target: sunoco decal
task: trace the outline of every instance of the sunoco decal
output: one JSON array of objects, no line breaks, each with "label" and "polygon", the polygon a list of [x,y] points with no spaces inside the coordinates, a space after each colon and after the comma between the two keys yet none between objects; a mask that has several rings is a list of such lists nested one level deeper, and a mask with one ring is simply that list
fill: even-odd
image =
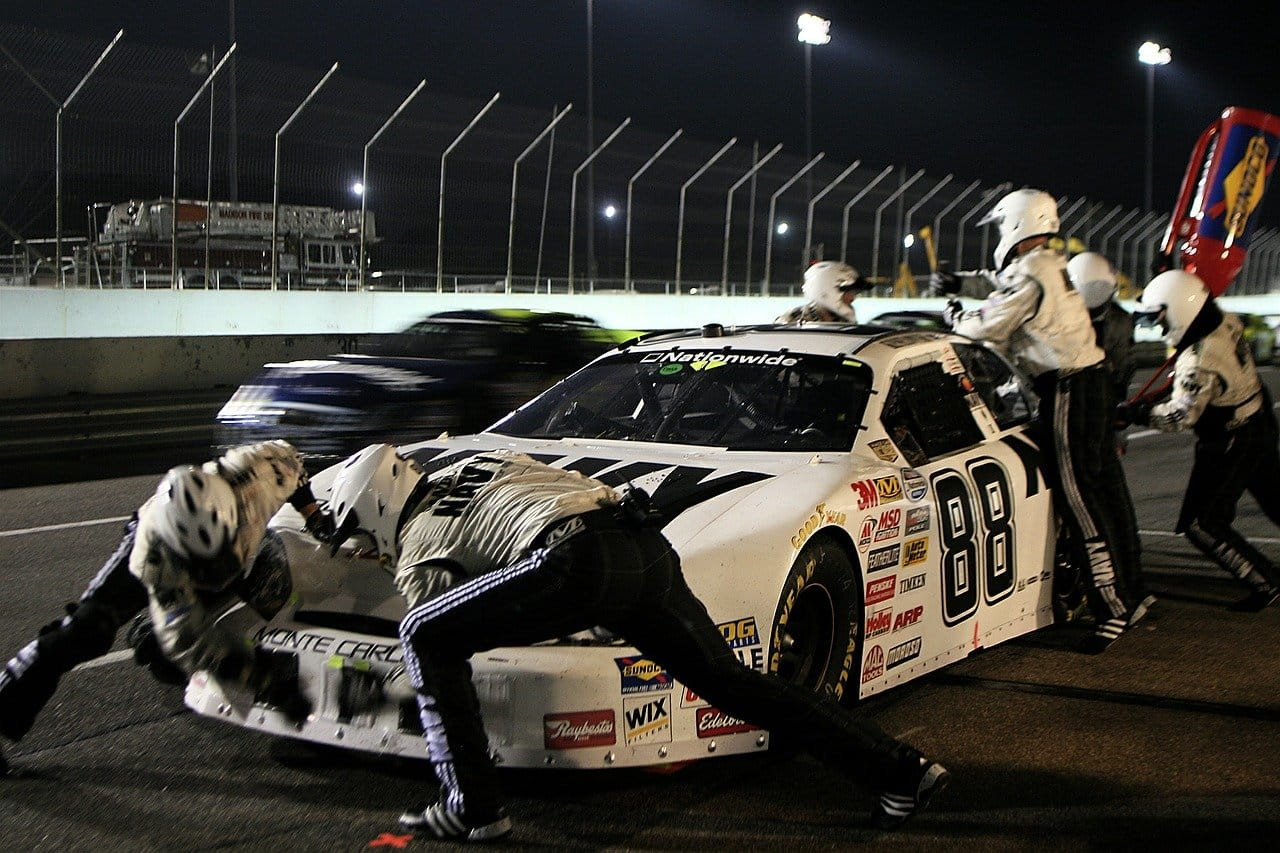
[{"label": "sunoco decal", "polygon": [[900,546],[896,544],[891,546],[871,551],[867,558],[867,569],[868,573],[898,566],[900,551]]},{"label": "sunoco decal", "polygon": [[711,738],[726,735],[757,730],[757,727],[729,715],[714,707],[700,708],[696,713],[696,730],[698,738]]},{"label": "sunoco decal", "polygon": [[660,665],[642,656],[629,656],[613,659],[621,674],[621,691],[622,695],[669,690],[672,686],[673,680],[669,673]]},{"label": "sunoco decal", "polygon": [[899,593],[906,593],[925,586],[926,573],[921,573],[908,577],[904,577],[899,587]]},{"label": "sunoco decal", "polygon": [[885,665],[888,670],[894,668],[916,658],[921,654],[922,638],[917,637],[889,649]]},{"label": "sunoco decal", "polygon": [[884,674],[885,668],[885,659],[883,650],[881,646],[877,645],[871,647],[867,654],[862,672],[861,680],[863,684],[875,679]]},{"label": "sunoco decal", "polygon": [[544,716],[544,744],[547,749],[570,749],[614,745],[616,741],[616,730],[614,712],[610,708],[592,711],[549,714]]},{"label": "sunoco decal", "polygon": [[896,575],[868,581],[865,592],[864,602],[867,606],[891,599],[894,595]]},{"label": "sunoco decal", "polygon": [[670,742],[672,738],[671,727],[671,694],[650,698],[635,698],[624,700],[624,732],[625,740],[628,745],[644,742]]}]

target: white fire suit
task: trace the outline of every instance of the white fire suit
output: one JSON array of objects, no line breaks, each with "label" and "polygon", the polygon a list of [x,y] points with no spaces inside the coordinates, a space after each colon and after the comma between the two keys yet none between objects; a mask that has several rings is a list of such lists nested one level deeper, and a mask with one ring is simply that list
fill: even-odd
[{"label": "white fire suit", "polygon": [[1127,626],[1130,606],[1123,578],[1138,577],[1139,546],[1130,499],[1116,451],[1107,374],[1087,307],[1067,278],[1065,258],[1058,252],[1042,244],[1016,257],[990,281],[994,289],[978,308],[958,314],[952,324],[956,332],[1001,346],[1032,379],[1040,400],[1040,421],[1044,442],[1051,443],[1050,470],[1056,479],[1059,512],[1068,524],[1077,547],[1076,559],[1089,567],[1089,600],[1101,633],[1114,640]]},{"label": "white fire suit", "polygon": [[847,318],[841,317],[814,302],[808,302],[790,309],[777,317],[774,322],[778,324],[812,323],[821,322],[850,323],[857,323],[855,310],[852,305],[848,306],[851,316]]}]

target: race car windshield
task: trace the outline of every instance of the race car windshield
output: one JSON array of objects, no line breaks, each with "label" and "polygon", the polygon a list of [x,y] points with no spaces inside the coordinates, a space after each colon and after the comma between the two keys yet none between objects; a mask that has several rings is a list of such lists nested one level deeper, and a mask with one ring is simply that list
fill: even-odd
[{"label": "race car windshield", "polygon": [[590,438],[712,446],[740,450],[811,451],[849,451],[861,422],[872,380],[871,370],[861,362],[835,357],[772,352],[673,350],[668,351],[626,352],[588,366],[491,428],[494,433],[531,438]]}]

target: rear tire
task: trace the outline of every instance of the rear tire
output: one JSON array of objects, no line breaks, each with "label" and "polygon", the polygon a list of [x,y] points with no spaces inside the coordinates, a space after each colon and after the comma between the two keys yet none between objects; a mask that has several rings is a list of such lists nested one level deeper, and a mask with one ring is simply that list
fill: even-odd
[{"label": "rear tire", "polygon": [[769,671],[778,677],[817,693],[840,699],[857,696],[857,680],[850,677],[857,669],[862,653],[862,603],[856,570],[846,552],[829,539],[821,538],[809,543],[798,556],[783,586],[774,620],[770,651]]}]

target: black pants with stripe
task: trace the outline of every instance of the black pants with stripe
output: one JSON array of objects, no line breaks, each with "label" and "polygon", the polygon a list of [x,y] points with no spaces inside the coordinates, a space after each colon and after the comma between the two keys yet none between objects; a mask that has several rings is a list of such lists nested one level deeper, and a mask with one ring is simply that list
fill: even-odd
[{"label": "black pants with stripe", "polygon": [[1268,395],[1261,410],[1240,426],[1231,430],[1207,428],[1197,439],[1193,466],[1176,529],[1218,565],[1253,589],[1268,591],[1280,585],[1280,573],[1271,561],[1241,536],[1232,525],[1239,500],[1246,490],[1252,494],[1263,512],[1280,527],[1280,452],[1276,419]]},{"label": "black pants with stripe", "polygon": [[148,599],[145,587],[128,569],[137,523],[136,516],[129,521],[119,544],[67,615],[42,629],[37,638],[17,653],[0,671],[0,735],[16,742],[29,731],[39,713],[53,695],[62,676],[79,664],[102,656],[109,651],[120,628],[146,607]]},{"label": "black pants with stripe", "polygon": [[919,752],[885,734],[876,724],[839,706],[837,702],[741,665],[703,605],[687,587],[675,551],[656,528],[621,526],[589,530],[500,570],[468,580],[411,610],[400,625],[407,673],[418,692],[428,749],[450,809],[476,823],[487,821],[501,802],[467,658],[494,647],[527,645],[600,625],[627,640],[676,679],[728,715],[768,729],[777,739],[798,745],[878,791],[911,783],[919,773]]},{"label": "black pants with stripe", "polygon": [[1086,567],[1089,605],[1098,623],[1124,617],[1135,603],[1128,585],[1137,583],[1140,576],[1140,548],[1133,505],[1116,448],[1109,381],[1105,370],[1100,364],[1062,377],[1052,372],[1037,377],[1034,384],[1040,399],[1040,420],[1050,452],[1046,454],[1046,466],[1052,478],[1057,509],[1072,533],[1075,559]]}]

